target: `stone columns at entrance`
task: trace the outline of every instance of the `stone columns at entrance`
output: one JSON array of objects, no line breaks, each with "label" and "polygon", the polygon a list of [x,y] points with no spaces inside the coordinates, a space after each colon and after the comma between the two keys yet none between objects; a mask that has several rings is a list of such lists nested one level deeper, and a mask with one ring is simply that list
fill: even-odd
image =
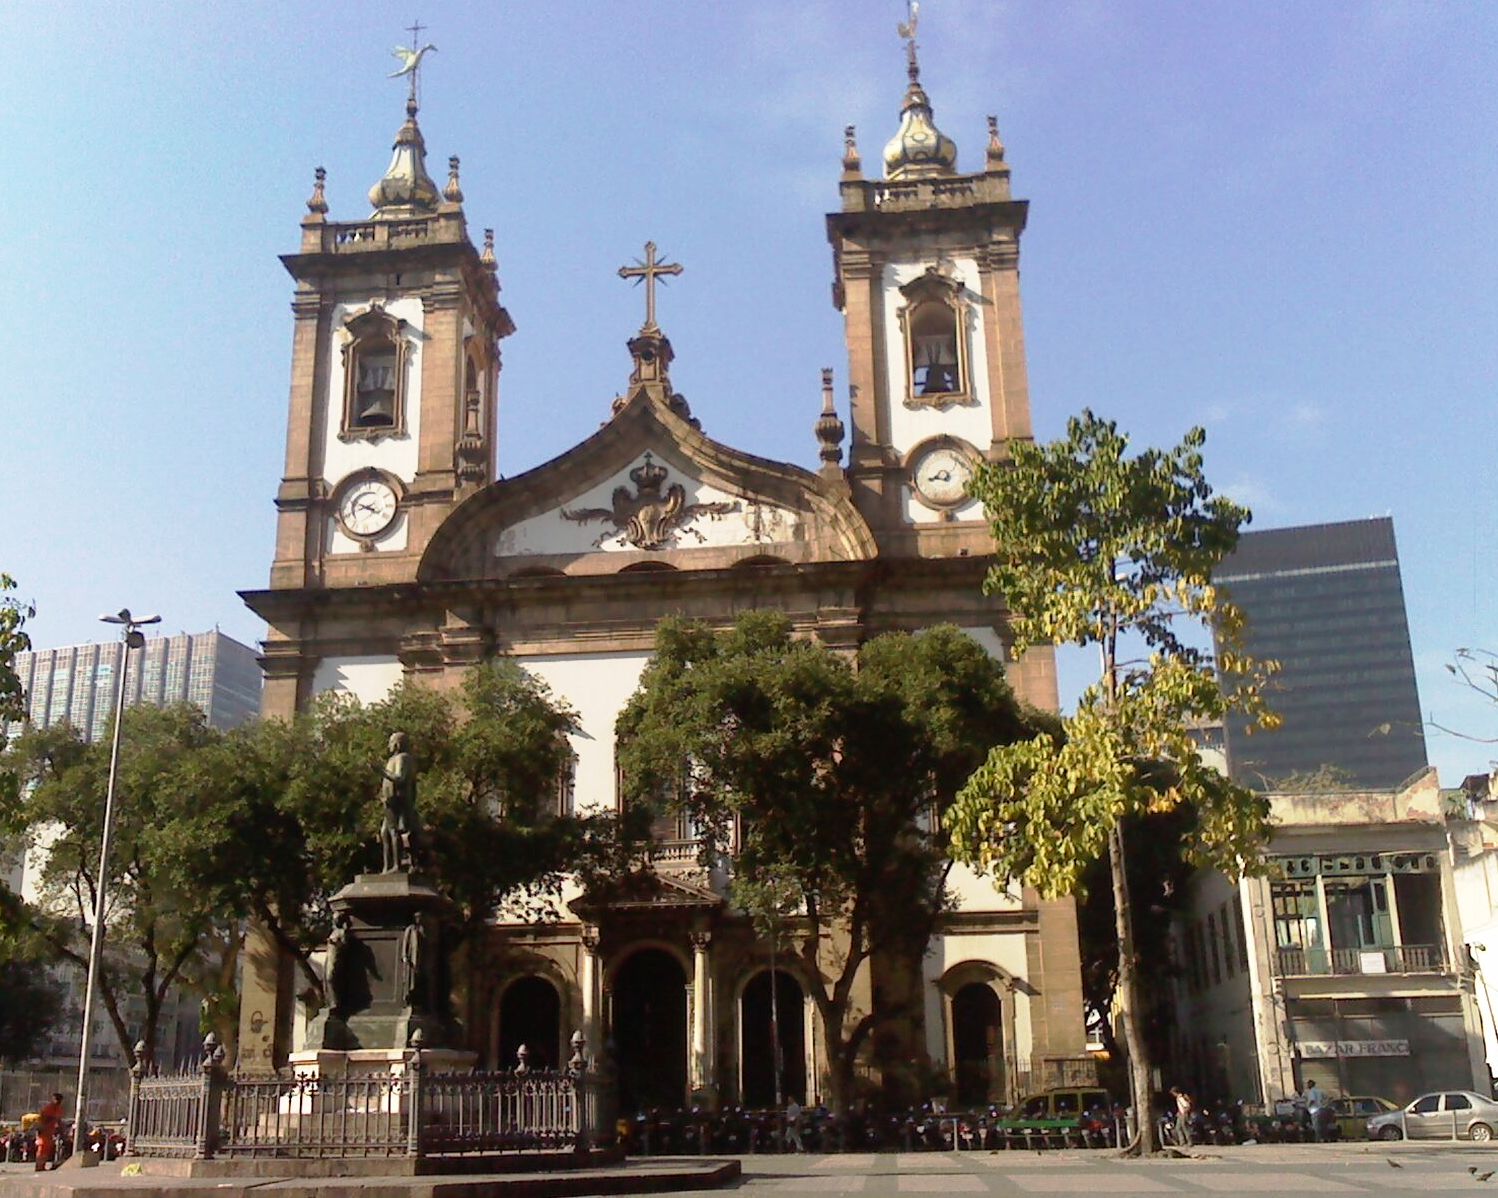
[{"label": "stone columns at entrance", "polygon": [[689,1086],[694,1095],[713,1086],[715,1079],[712,1058],[713,1032],[714,1025],[709,950],[712,935],[706,931],[693,931],[690,937],[693,950],[693,990]]},{"label": "stone columns at entrance", "polygon": [[598,952],[600,936],[596,925],[584,925],[581,940],[581,959],[580,978],[583,1034],[592,1053],[596,1056],[602,1051],[603,1045],[601,1018],[601,980],[602,972]]}]

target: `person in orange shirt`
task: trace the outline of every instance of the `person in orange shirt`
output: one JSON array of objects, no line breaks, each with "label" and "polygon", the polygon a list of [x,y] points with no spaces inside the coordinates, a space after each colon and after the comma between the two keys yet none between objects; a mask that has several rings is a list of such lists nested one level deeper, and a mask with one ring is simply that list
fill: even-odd
[{"label": "person in orange shirt", "polygon": [[63,1098],[62,1093],[54,1093],[51,1100],[40,1109],[37,1133],[36,1171],[43,1171],[50,1166],[55,1169],[56,1139],[64,1117]]}]

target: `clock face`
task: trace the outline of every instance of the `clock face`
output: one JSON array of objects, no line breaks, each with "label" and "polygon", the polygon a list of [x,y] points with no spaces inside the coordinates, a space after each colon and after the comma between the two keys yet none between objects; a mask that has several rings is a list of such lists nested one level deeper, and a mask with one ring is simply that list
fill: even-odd
[{"label": "clock face", "polygon": [[914,466],[913,479],[917,491],[926,502],[934,506],[947,507],[958,505],[967,498],[967,488],[973,477],[973,464],[969,457],[957,449],[949,446],[938,446],[921,455]]},{"label": "clock face", "polygon": [[395,518],[398,501],[395,491],[388,483],[376,478],[369,478],[357,482],[347,490],[337,508],[339,521],[350,534],[359,537],[372,537],[385,530]]}]

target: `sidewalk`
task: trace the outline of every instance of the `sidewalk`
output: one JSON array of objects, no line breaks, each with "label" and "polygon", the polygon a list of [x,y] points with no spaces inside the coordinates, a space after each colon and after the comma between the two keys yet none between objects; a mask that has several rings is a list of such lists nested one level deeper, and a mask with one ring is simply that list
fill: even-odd
[{"label": "sidewalk", "polygon": [[175,1178],[136,1172],[137,1161],[114,1161],[92,1169],[66,1169],[37,1174],[31,1165],[0,1165],[0,1198],[136,1198],[210,1191],[220,1198],[313,1198],[571,1198],[575,1196],[657,1193],[718,1188],[738,1178],[742,1167],[737,1159],[705,1158],[648,1158],[613,1166],[531,1173],[315,1178]]}]

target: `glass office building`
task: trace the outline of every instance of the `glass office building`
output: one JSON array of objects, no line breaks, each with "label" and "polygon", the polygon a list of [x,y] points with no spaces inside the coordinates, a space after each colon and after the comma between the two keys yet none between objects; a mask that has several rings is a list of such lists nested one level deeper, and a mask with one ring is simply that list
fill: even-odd
[{"label": "glass office building", "polygon": [[1227,722],[1228,765],[1234,779],[1267,790],[1290,776],[1332,766],[1361,788],[1395,788],[1428,763],[1392,519],[1382,518],[1245,533],[1215,578],[1247,615],[1245,646],[1252,655],[1281,663],[1269,701],[1285,722],[1276,732],[1246,735],[1241,722]]}]

